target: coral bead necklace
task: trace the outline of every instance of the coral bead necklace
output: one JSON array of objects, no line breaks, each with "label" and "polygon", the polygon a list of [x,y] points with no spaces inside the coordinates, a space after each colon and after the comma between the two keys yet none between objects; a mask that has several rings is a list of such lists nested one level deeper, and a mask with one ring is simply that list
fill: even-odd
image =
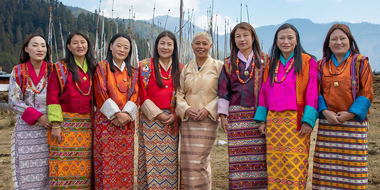
[{"label": "coral bead necklace", "polygon": [[[255,60],[254,62],[255,56],[254,54],[252,57],[251,71],[249,73],[249,78],[246,80],[245,81],[241,79],[239,73],[240,75],[240,70],[239,72],[238,67],[235,71],[236,74],[240,83],[245,84],[250,80],[253,78],[255,66]],[[237,65],[238,65],[240,61],[239,62],[239,58],[238,57],[236,61]],[[246,71],[243,73],[247,76],[248,75],[248,71]]]},{"label": "coral bead necklace", "polygon": [[277,83],[282,83],[285,79],[288,74],[293,67],[294,62],[294,58],[293,58],[289,66],[286,70],[286,72],[284,76],[282,77],[281,81],[278,81],[277,74],[278,76],[279,65],[281,64],[280,60],[279,60],[275,69],[275,74],[274,81]]},{"label": "coral bead necklace", "polygon": [[161,72],[161,68],[160,64],[158,64],[159,72],[160,75],[162,79],[167,80],[169,80],[171,78],[172,70],[172,66],[169,67],[169,76],[167,77],[162,76]]},{"label": "coral bead necklace", "polygon": [[332,62],[331,64],[332,60],[330,58],[329,63],[329,73],[334,76],[339,75],[344,71],[348,64],[348,59],[347,57],[346,62],[343,68],[341,69],[343,70],[341,70],[336,73],[332,73]]},{"label": "coral bead necklace", "polygon": [[34,88],[31,81],[33,80],[30,78],[29,69],[28,71],[28,66],[26,66],[26,72],[28,76],[27,77],[28,83],[34,93],[39,94],[41,93],[46,86],[47,76],[48,69],[47,71],[48,66],[46,64],[45,69],[44,75],[45,81],[44,79],[43,85],[40,91],[39,91],[35,89]]}]

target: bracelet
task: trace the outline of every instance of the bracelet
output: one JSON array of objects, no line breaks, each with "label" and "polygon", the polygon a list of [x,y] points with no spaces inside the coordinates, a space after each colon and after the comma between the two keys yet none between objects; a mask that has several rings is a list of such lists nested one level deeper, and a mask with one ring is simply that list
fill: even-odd
[{"label": "bracelet", "polygon": [[61,128],[60,124],[59,126],[53,127],[51,128],[53,129],[57,129]]}]

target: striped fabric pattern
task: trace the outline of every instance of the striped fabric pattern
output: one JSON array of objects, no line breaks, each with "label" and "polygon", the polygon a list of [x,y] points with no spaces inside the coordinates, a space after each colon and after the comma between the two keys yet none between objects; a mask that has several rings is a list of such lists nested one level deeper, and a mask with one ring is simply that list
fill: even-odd
[{"label": "striped fabric pattern", "polygon": [[266,156],[266,145],[265,136],[258,131],[258,127],[253,120],[255,111],[254,108],[248,108],[240,106],[229,106],[229,115],[228,120],[229,124],[228,133],[229,172],[229,189],[267,189],[267,179]]},{"label": "striped fabric pattern", "polygon": [[92,151],[92,126],[90,116],[90,114],[84,114],[63,112],[63,123],[61,128],[64,140],[60,143],[51,140],[51,130],[48,131],[49,155],[49,159],[50,189],[54,190],[81,189],[91,189]]},{"label": "striped fabric pattern", "polygon": [[368,158],[367,121],[361,122],[353,120],[347,121],[340,125],[330,125],[326,119],[320,119],[314,159],[313,178],[313,189],[368,189],[368,163],[367,156]]},{"label": "striped fabric pattern", "polygon": [[[159,120],[149,121],[141,112],[139,134],[139,141],[138,174],[138,190],[174,190],[178,189],[178,144],[179,140],[178,135],[165,134],[165,125],[158,121]],[[170,114],[168,110],[164,110],[164,113]]]},{"label": "striped fabric pattern", "polygon": [[187,121],[182,123],[180,130],[181,130],[181,149],[180,153],[181,161],[181,181],[185,190],[211,190],[211,173],[210,154],[217,135],[218,123],[213,121],[208,118],[206,118],[200,122],[197,122],[190,119]]}]

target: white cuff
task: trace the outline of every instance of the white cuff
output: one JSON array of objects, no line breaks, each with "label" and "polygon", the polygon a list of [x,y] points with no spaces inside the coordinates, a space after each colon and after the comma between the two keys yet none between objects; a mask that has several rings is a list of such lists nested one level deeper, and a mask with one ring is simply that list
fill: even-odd
[{"label": "white cuff", "polygon": [[120,110],[117,104],[110,98],[108,98],[103,104],[100,110],[103,114],[104,115],[110,120],[113,120],[115,117],[115,113],[116,113],[120,112]]},{"label": "white cuff", "polygon": [[123,112],[127,112],[130,116],[133,122],[135,120],[138,110],[137,106],[136,105],[136,104],[131,101],[128,101],[124,107],[122,111]]}]

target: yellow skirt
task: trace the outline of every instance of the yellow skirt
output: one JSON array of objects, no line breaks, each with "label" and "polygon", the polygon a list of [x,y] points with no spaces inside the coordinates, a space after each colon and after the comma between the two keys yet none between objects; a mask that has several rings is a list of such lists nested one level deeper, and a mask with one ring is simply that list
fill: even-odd
[{"label": "yellow skirt", "polygon": [[267,118],[267,132],[266,137],[267,145],[267,149],[266,153],[267,157],[268,179],[268,189],[292,189],[290,190],[298,189],[302,190],[305,189],[306,185],[308,166],[309,149],[310,141],[310,135],[301,136],[297,128],[297,111],[291,110],[287,110],[281,112],[269,111]]}]

